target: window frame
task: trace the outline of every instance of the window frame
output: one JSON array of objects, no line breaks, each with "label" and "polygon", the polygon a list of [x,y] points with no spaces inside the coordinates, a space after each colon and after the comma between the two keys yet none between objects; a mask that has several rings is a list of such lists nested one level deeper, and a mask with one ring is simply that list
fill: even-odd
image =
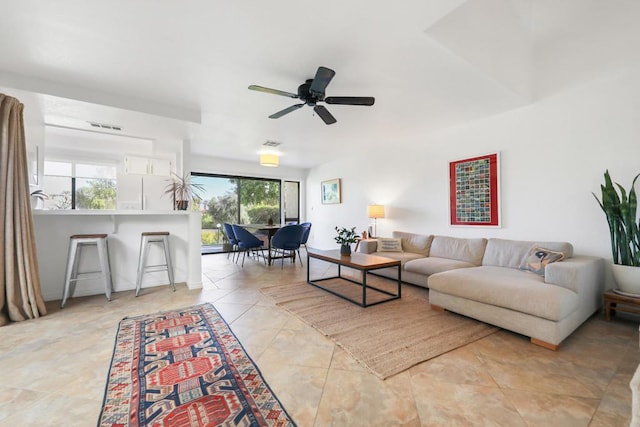
[{"label": "window frame", "polygon": [[[78,209],[76,202],[76,191],[77,187],[76,182],[77,179],[85,180],[96,179],[103,179],[113,181],[116,187],[116,202],[117,200],[117,186],[118,164],[113,162],[96,161],[88,159],[77,159],[73,160],[56,157],[46,157],[43,162],[43,183],[46,183],[46,177],[69,178],[71,181],[71,186],[70,190],[71,194],[71,206],[69,210],[111,210],[109,209]],[[101,178],[82,176],[77,176],[76,171],[77,164],[81,164],[101,167],[113,167],[115,174],[115,178]],[[71,175],[47,174],[46,171],[46,162],[66,163],[71,165]],[[66,209],[53,209],[56,210],[68,210]]]}]

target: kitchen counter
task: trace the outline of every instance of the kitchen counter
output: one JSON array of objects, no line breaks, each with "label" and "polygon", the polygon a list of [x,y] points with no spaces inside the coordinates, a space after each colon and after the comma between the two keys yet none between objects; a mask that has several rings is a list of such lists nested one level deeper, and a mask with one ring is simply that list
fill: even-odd
[{"label": "kitchen counter", "polygon": [[195,212],[191,211],[182,211],[160,210],[69,210],[36,210],[33,210],[34,216],[44,216],[53,215],[64,216],[68,215],[73,216],[80,216],[84,215],[91,216],[108,216],[112,215],[116,216],[137,215],[188,215]]},{"label": "kitchen counter", "polygon": [[[114,292],[135,289],[140,240],[141,233],[151,231],[170,231],[170,243],[176,283],[186,283],[190,289],[201,287],[201,212],[186,211],[136,210],[33,210],[38,258],[43,295],[46,301],[59,300],[62,294],[69,240],[69,236],[76,234],[90,234],[107,233]],[[104,294],[103,286],[99,280],[88,279],[77,283],[75,296]],[[142,297],[146,286],[168,285],[167,271],[146,273],[144,277]],[[94,249],[90,248],[82,256],[80,271],[97,271],[97,260]],[[163,258],[160,248],[153,245],[150,251],[148,265],[159,264]]]}]

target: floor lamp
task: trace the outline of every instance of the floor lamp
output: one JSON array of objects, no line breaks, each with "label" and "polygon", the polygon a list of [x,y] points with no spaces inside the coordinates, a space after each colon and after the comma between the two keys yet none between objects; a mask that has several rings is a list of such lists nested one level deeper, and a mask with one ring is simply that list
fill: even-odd
[{"label": "floor lamp", "polygon": [[382,205],[369,205],[367,208],[367,213],[369,218],[373,218],[374,220],[374,236],[369,236],[372,237],[377,237],[377,219],[379,218],[383,218],[385,217],[384,206]]}]

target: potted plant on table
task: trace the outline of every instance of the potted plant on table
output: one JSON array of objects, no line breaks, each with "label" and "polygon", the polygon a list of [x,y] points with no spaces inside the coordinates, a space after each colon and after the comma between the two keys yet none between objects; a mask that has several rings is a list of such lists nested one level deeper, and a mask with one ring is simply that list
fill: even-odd
[{"label": "potted plant on table", "polygon": [[613,262],[612,271],[620,291],[640,297],[640,222],[637,215],[637,197],[634,186],[640,174],[636,175],[628,192],[619,183],[613,183],[607,170],[604,175],[605,184],[601,185],[602,199],[593,194],[606,216],[610,233]]},{"label": "potted plant on table", "polygon": [[341,255],[351,255],[351,244],[357,242],[358,235],[355,231],[355,227],[350,229],[344,228],[340,228],[336,226],[335,228],[337,235],[334,239],[337,243],[341,245],[340,251]]},{"label": "potted plant on table", "polygon": [[191,175],[186,173],[182,176],[172,173],[173,176],[169,184],[165,189],[165,194],[172,195],[175,209],[180,210],[187,210],[189,201],[193,201],[196,197],[201,198],[201,192],[205,191],[203,185],[191,182]]}]

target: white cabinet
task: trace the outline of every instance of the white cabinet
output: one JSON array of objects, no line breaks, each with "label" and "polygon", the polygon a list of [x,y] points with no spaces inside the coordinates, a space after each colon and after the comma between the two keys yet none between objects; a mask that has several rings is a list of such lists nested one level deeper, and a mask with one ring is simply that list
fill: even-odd
[{"label": "white cabinet", "polygon": [[149,173],[150,175],[163,176],[170,176],[172,171],[171,166],[171,161],[166,159],[149,159],[150,172]]},{"label": "white cabinet", "polygon": [[138,157],[134,157],[126,156],[124,162],[124,170],[125,174],[139,174],[144,175],[148,174],[149,160],[150,159]]},{"label": "white cabinet", "polygon": [[150,175],[161,176],[167,176],[171,175],[172,169],[171,160],[165,159],[140,157],[130,156],[126,156],[124,160],[124,173],[127,174]]}]

